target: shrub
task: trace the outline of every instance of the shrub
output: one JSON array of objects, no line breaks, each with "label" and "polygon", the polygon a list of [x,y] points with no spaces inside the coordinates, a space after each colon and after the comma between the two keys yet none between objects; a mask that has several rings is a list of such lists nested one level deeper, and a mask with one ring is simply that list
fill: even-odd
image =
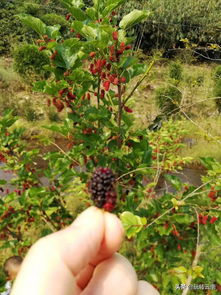
[{"label": "shrub", "polygon": [[169,69],[169,76],[170,78],[175,80],[179,82],[182,80],[182,74],[183,70],[182,65],[178,62],[172,62],[171,64],[170,62]]},{"label": "shrub", "polygon": [[160,109],[165,115],[170,116],[175,114],[179,112],[179,106],[182,98],[182,94],[180,90],[174,86],[169,86],[167,87],[162,87],[157,89],[156,92],[156,97],[155,95],[156,102]]},{"label": "shrub", "polygon": [[59,31],[64,32],[67,30],[68,24],[68,23],[64,17],[60,15],[53,13],[49,13],[51,14],[46,14],[41,17],[41,19],[45,24],[50,26],[59,25],[61,26],[61,30]]},{"label": "shrub", "polygon": [[39,51],[37,45],[23,44],[15,49],[13,56],[14,58],[14,66],[16,71],[29,83],[37,79],[37,80],[49,77],[49,73],[43,67],[49,64],[49,58],[47,54],[43,51]]}]

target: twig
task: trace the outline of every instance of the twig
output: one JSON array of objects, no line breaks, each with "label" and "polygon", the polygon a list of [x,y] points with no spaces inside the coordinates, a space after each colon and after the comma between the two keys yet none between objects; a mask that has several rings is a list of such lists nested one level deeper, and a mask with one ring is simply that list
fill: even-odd
[{"label": "twig", "polygon": [[56,147],[66,156],[72,161],[74,162],[78,165],[80,165],[80,163],[74,159],[69,156],[62,148],[55,143],[49,140],[49,144],[50,143]]},{"label": "twig", "polygon": [[126,103],[131,97],[135,91],[143,81],[148,75],[152,68],[155,62],[155,60],[153,60],[150,64],[142,78],[138,81],[130,93],[125,99],[122,103],[122,107],[125,106]]},{"label": "twig", "polygon": [[41,216],[42,219],[52,231],[52,232],[56,232],[57,230],[51,225],[53,224],[50,224],[44,216]]}]

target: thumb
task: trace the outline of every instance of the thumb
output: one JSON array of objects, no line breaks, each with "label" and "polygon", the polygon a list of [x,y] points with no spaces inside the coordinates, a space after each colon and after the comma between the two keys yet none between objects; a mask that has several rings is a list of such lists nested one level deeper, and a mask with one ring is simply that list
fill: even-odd
[{"label": "thumb", "polygon": [[[90,261],[94,260],[100,251],[105,256],[105,247],[110,252],[110,248],[105,241],[105,215],[102,210],[94,207],[90,207],[82,213],[79,216],[72,225],[63,230],[59,231],[39,240],[30,250],[23,262],[21,269],[15,282],[13,288],[11,295],[26,295],[30,294],[30,290],[27,286],[32,286],[32,295],[42,295],[50,293],[54,295],[75,294],[78,288],[74,277],[83,269],[85,268]],[[116,223],[116,230],[119,234],[118,240],[121,241],[123,232],[118,230],[121,228],[120,221]],[[102,249],[102,245],[106,246]]]}]

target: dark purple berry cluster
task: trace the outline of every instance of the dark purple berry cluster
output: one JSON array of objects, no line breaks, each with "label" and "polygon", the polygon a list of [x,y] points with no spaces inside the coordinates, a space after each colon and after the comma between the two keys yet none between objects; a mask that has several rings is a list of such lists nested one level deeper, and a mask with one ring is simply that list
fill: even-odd
[{"label": "dark purple berry cluster", "polygon": [[111,169],[110,168],[98,167],[93,174],[90,185],[90,191],[92,195],[92,201],[93,199],[95,205],[99,208],[103,208],[107,211],[111,211],[114,209],[116,202],[116,192],[114,187],[115,177]]}]

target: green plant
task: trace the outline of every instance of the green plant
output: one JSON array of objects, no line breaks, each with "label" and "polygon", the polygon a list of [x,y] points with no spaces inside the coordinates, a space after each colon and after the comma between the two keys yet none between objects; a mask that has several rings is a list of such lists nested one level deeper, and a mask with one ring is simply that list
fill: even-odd
[{"label": "green plant", "polygon": [[183,69],[182,65],[178,62],[171,62],[169,65],[169,76],[170,78],[175,80],[179,83],[182,79],[182,75]]},{"label": "green plant", "polygon": [[162,87],[156,89],[156,94],[155,96],[156,102],[160,109],[163,113],[164,114],[169,117],[179,112],[180,106],[179,108],[182,98],[182,94],[180,90],[175,86],[174,86],[170,85],[172,86]]},{"label": "green plant", "polygon": [[[15,253],[26,253],[28,248],[38,237],[60,229],[71,223],[76,216],[76,202],[82,199],[82,209],[92,204],[88,191],[88,181],[99,166],[111,169],[116,177],[115,185],[118,198],[114,213],[120,214],[126,233],[126,241],[129,251],[122,249],[123,253],[129,256],[137,270],[139,278],[148,280],[161,290],[161,295],[176,294],[176,285],[189,282],[200,283],[204,276],[219,285],[218,270],[215,265],[214,272],[205,268],[208,264],[202,259],[201,252],[210,251],[208,241],[212,241],[214,247],[220,247],[220,164],[209,161],[208,172],[201,186],[197,188],[183,183],[171,173],[182,168],[191,159],[180,157],[177,153],[183,146],[182,141],[185,130],[181,124],[171,120],[163,125],[157,132],[149,132],[145,126],[139,129],[135,127],[133,113],[130,104],[136,90],[148,75],[155,61],[150,61],[147,66],[139,63],[131,48],[130,42],[134,40],[128,35],[129,29],[147,17],[147,13],[137,10],[132,11],[119,22],[114,11],[126,1],[117,0],[113,2],[109,0],[95,1],[93,6],[86,7],[80,2],[74,5],[68,0],[61,0],[71,14],[72,37],[67,39],[60,33],[58,26],[47,26],[40,20],[31,16],[21,15],[20,19],[40,34],[39,49],[50,54],[50,63],[51,79],[36,82],[33,90],[45,93],[51,96],[48,105],[52,104],[59,113],[67,114],[64,118],[62,124],[52,124],[43,127],[61,135],[68,142],[65,150],[48,138],[41,138],[41,142],[52,144],[58,149],[42,156],[46,163],[43,171],[34,165],[40,152],[36,149],[27,151],[22,140],[23,130],[14,126],[16,120],[9,111],[0,119],[0,158],[4,164],[3,169],[13,171],[15,177],[11,181],[14,191],[5,195],[0,208],[0,224],[2,247],[12,247]],[[173,185],[176,193],[163,192],[161,197],[157,197],[155,189],[161,174]],[[180,91],[172,85],[169,94],[173,100],[170,106],[174,113],[181,100]],[[48,178],[48,186],[42,185],[41,174]],[[33,236],[27,236],[27,232],[37,228],[37,224],[39,229]],[[2,190],[7,191],[7,183],[1,179]],[[132,89],[127,88],[136,76],[136,82]]]},{"label": "green plant", "polygon": [[48,78],[49,76],[49,71],[45,70],[44,66],[49,65],[49,59],[48,55],[44,52],[39,51],[37,46],[35,45],[27,44],[23,44],[16,48],[13,55],[14,59],[14,67],[17,72],[25,79],[25,81],[30,83],[36,80],[41,79]]},{"label": "green plant", "polygon": [[34,108],[30,106],[26,106],[25,109],[24,113],[24,117],[26,120],[31,122],[35,121],[40,120],[41,116],[42,117]]},{"label": "green plant", "polygon": [[49,26],[60,25],[61,27],[60,31],[63,32],[67,31],[68,29],[68,21],[64,18],[66,17],[53,13],[49,13],[51,14],[46,14],[41,17],[41,19],[45,24]]},{"label": "green plant", "polygon": [[53,109],[49,109],[47,113],[48,119],[52,122],[60,122],[61,120],[61,118],[60,118],[58,113],[54,110]]}]

